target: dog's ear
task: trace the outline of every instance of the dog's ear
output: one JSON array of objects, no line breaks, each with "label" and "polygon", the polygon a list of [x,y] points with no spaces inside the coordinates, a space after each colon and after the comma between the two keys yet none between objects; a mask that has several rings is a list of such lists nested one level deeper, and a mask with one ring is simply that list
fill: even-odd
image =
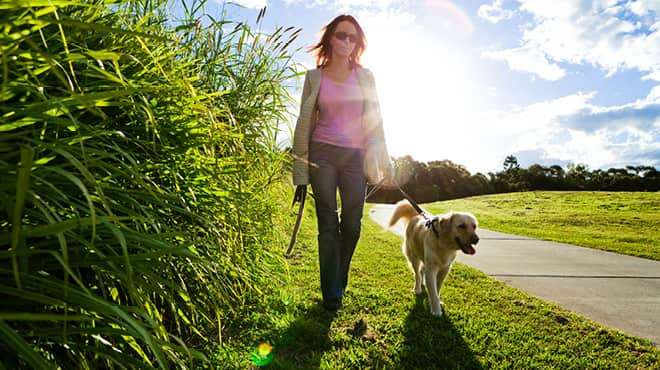
[{"label": "dog's ear", "polygon": [[443,232],[446,232],[450,231],[451,225],[452,220],[453,220],[454,215],[452,212],[452,214],[442,217],[440,221],[440,227]]}]

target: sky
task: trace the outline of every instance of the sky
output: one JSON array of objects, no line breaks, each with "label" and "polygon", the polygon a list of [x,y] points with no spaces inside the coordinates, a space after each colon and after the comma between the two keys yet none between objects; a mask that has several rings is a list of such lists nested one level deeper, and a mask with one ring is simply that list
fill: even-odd
[{"label": "sky", "polygon": [[[585,164],[591,169],[645,165],[660,168],[660,0],[589,1],[577,0],[458,0],[234,0],[239,6],[224,4],[229,19],[253,24],[260,9],[266,6],[266,14],[260,28],[267,33],[279,26],[302,28],[302,32],[294,45],[301,49],[293,57],[304,68],[315,68],[314,59],[304,50],[318,41],[320,29],[339,14],[350,14],[356,17],[366,34],[368,45],[361,62],[374,73],[383,116],[385,134],[390,155],[397,157],[408,155],[421,162],[448,159],[467,168],[472,173],[499,172],[507,155],[516,155],[521,166]],[[209,0],[206,11],[211,14],[221,12],[223,0]],[[300,90],[291,92],[299,99]]]}]

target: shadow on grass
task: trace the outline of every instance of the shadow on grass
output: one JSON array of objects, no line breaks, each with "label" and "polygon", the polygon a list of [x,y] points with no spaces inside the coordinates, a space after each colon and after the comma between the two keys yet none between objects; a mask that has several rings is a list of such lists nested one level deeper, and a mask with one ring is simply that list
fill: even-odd
[{"label": "shadow on grass", "polygon": [[274,351],[274,361],[269,368],[282,369],[315,369],[319,368],[321,358],[326,350],[331,350],[331,342],[328,336],[330,326],[335,317],[335,313],[326,311],[320,304],[316,303],[306,308],[279,338]]},{"label": "shadow on grass", "polygon": [[403,330],[403,334],[405,338],[398,368],[405,369],[483,369],[476,357],[464,340],[461,334],[447,317],[434,317],[430,315],[427,301],[424,296],[417,296],[415,305],[406,318]]}]

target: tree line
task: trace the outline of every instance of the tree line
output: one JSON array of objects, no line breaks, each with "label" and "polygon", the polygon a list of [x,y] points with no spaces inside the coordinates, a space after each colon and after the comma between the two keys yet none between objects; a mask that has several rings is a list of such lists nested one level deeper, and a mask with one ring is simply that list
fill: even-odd
[{"label": "tree line", "polygon": [[[498,172],[490,172],[486,175],[481,173],[471,174],[464,166],[445,159],[426,162],[418,162],[409,155],[394,159],[395,175],[403,190],[420,203],[439,201],[478,195],[512,192],[540,190],[637,191],[660,191],[660,172],[653,166],[627,166],[623,168],[598,169],[590,170],[586,164],[570,164],[565,168],[558,165],[546,166],[535,164],[523,169],[514,155],[507,156],[503,162],[503,169]],[[378,202],[393,203],[403,198],[399,189],[375,189],[370,185],[368,202]]]}]

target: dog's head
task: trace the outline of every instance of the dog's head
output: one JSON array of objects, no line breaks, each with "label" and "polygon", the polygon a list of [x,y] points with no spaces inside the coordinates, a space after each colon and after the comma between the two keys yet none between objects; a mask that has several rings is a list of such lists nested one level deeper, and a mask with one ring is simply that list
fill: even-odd
[{"label": "dog's head", "polygon": [[441,219],[440,223],[443,230],[454,242],[460,250],[467,254],[472,255],[476,253],[474,246],[478,243],[479,238],[476,232],[478,224],[475,216],[466,212],[453,212]]}]

